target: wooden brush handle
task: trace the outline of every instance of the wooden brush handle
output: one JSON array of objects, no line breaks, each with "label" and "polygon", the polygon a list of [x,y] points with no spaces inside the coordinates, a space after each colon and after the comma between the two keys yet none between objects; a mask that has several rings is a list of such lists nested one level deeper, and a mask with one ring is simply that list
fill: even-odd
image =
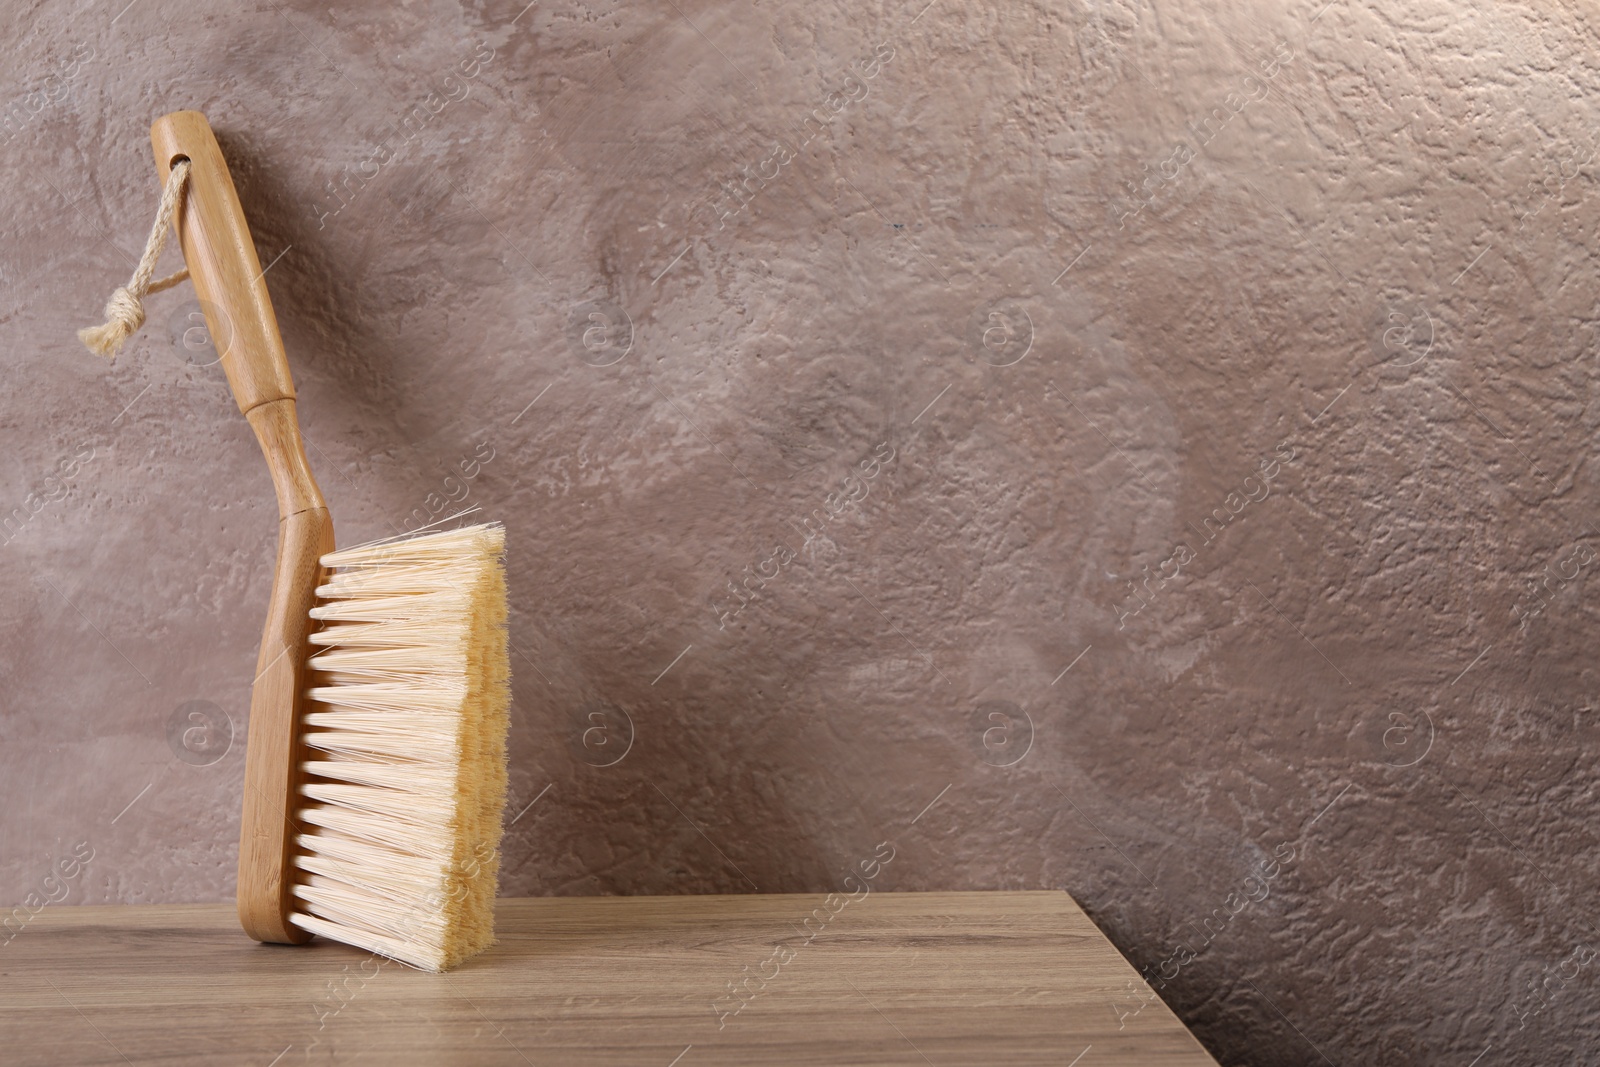
[{"label": "wooden brush handle", "polygon": [[157,167],[163,183],[176,160],[190,160],[188,186],[177,221],[178,238],[209,330],[238,405],[254,429],[270,470],[280,511],[280,534],[272,592],[253,685],[247,745],[237,896],[240,921],[249,935],[263,942],[302,943],[312,936],[288,921],[293,907],[295,820],[306,754],[300,729],[303,720],[314,592],[324,576],[319,557],[334,548],[331,518],[309,468],[295,410],[295,392],[259,261],[228,168],[209,124],[199,111],[177,111],[155,121],[151,132]]},{"label": "wooden brush handle", "polygon": [[186,263],[241,412],[270,401],[295,398],[295,391],[257,254],[226,163],[206,118],[198,111],[180,111],[163,116],[153,124],[151,132],[158,171],[164,183],[173,163],[185,157],[191,162],[189,183],[177,225]]}]

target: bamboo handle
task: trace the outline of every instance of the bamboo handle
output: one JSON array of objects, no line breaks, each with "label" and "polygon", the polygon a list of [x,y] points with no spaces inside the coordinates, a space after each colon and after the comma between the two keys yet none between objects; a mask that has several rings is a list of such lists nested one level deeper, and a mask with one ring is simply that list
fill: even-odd
[{"label": "bamboo handle", "polygon": [[315,588],[325,578],[319,557],[335,547],[331,519],[309,468],[295,410],[295,391],[260,265],[228,168],[208,122],[199,111],[178,111],[156,120],[151,131],[157,167],[163,183],[175,161],[187,157],[192,167],[176,227],[189,272],[236,401],[255,432],[270,469],[280,513],[280,535],[271,597],[253,685],[248,733],[237,894],[240,921],[249,935],[264,942],[303,943],[312,936],[288,921],[294,906],[295,813],[307,755],[299,726],[303,719]]},{"label": "bamboo handle", "polygon": [[294,399],[296,394],[257,254],[229,170],[205,116],[198,111],[178,111],[159,118],[150,129],[158,172],[164,184],[175,161],[187,157],[191,165],[188,187],[179,216],[178,229],[189,271],[241,413],[272,400]]}]

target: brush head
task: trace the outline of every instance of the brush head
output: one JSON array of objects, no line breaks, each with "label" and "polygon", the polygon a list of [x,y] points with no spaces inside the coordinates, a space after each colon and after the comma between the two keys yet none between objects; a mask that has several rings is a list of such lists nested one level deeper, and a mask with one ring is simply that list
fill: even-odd
[{"label": "brush head", "polygon": [[338,550],[321,557],[330,574],[309,614],[322,625],[309,639],[322,649],[308,661],[312,674],[301,738],[310,756],[294,819],[299,825],[292,924],[433,972],[449,968],[491,945],[502,814],[505,802],[509,675],[502,526],[486,524]]}]

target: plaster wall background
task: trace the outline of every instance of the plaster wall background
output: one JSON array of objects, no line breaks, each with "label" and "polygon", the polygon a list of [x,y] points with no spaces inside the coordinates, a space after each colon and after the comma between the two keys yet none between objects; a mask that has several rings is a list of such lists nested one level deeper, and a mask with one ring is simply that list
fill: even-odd
[{"label": "plaster wall background", "polygon": [[300,415],[341,543],[356,544],[470,505],[508,526],[515,702],[504,894],[826,891],[882,840],[897,848],[879,889],[1062,888],[1073,895],[1223,1063],[1547,1064],[1600,1058],[1596,946],[1595,428],[1599,115],[1594,14],[1576,4],[1000,2],[235,4],[139,2],[6,7],[0,262],[1,539],[0,900],[20,903],[78,842],[94,850],[69,902],[214,901],[232,896],[247,701],[277,528],[270,483],[184,287],[150,298],[148,324],[110,367],[75,341],[136,261],[157,200],[146,130],[166,110],[205,110],[229,154],[297,378]]}]

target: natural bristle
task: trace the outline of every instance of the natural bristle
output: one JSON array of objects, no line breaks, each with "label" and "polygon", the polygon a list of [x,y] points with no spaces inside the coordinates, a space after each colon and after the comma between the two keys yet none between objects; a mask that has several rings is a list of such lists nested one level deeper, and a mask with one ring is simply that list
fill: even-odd
[{"label": "natural bristle", "polygon": [[310,614],[324,625],[310,639],[323,649],[310,659],[313,682],[303,736],[313,753],[295,820],[307,830],[299,836],[297,905],[290,920],[303,929],[436,972],[449,968],[493,944],[493,912],[506,781],[509,678],[502,526],[488,524],[340,550],[322,557],[332,573]]}]

